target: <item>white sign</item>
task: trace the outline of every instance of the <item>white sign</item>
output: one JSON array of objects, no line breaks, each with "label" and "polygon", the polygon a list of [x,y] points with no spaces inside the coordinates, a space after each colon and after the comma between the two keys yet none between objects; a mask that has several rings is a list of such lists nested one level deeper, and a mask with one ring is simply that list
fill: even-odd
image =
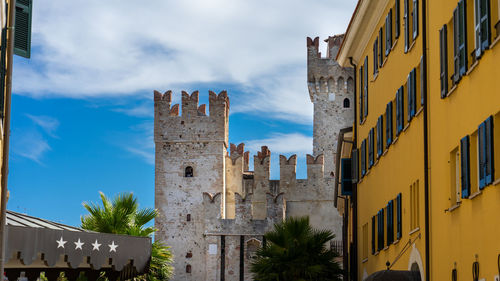
[{"label": "white sign", "polygon": [[209,244],[209,246],[208,250],[209,254],[213,255],[217,254],[217,244]]}]

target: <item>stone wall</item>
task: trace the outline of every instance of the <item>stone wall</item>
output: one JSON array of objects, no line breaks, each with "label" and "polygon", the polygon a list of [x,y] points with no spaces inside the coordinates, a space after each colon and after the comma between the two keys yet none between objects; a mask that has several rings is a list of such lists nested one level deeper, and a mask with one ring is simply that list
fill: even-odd
[{"label": "stone wall", "polygon": [[[313,155],[324,154],[324,173],[325,177],[333,178],[335,169],[336,145],[339,130],[343,128],[352,126],[354,119],[354,93],[353,68],[343,68],[339,66],[335,59],[337,53],[344,35],[331,36],[327,40],[328,46],[327,57],[321,57],[319,50],[319,39],[317,36],[315,39],[307,38],[307,67],[308,73],[307,79],[310,98],[314,105],[313,128]],[[343,106],[347,99],[349,107]]]}]

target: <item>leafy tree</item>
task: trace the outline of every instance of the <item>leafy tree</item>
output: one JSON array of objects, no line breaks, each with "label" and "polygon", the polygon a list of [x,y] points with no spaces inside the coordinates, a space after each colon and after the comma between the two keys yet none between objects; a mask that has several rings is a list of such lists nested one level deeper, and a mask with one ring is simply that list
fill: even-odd
[{"label": "leafy tree", "polygon": [[[124,234],[136,236],[151,236],[156,230],[152,227],[146,227],[147,224],[158,215],[157,209],[147,208],[139,209],[139,205],[136,197],[131,193],[121,193],[110,199],[100,192],[102,206],[92,202],[84,202],[83,206],[90,213],[81,217],[81,227],[85,229],[103,233]],[[169,247],[155,240],[152,245],[152,254],[149,271],[147,274],[138,277],[135,279],[148,281],[167,280],[173,275],[173,269],[171,265],[173,261],[173,257],[169,250]]]},{"label": "leafy tree", "polygon": [[326,243],[335,237],[331,231],[314,229],[310,226],[308,217],[303,217],[299,218],[288,218],[281,223],[275,224],[274,230],[265,234],[267,244],[258,250],[251,266],[251,270],[254,274],[254,279],[261,281],[316,280],[328,280],[337,281],[341,280],[342,271],[338,262],[334,261],[339,255],[331,249],[324,247]]}]

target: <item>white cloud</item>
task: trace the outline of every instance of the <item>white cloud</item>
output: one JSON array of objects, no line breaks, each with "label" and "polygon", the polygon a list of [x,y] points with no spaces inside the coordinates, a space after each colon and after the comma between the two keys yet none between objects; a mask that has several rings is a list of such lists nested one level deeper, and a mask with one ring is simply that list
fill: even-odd
[{"label": "white cloud", "polygon": [[22,157],[27,158],[39,164],[43,165],[41,160],[44,154],[51,149],[46,139],[36,130],[29,129],[27,130],[18,130],[13,132],[13,136],[11,140],[13,153]]},{"label": "white cloud", "polygon": [[246,146],[244,147],[254,153],[261,150],[261,146],[268,146],[269,150],[274,154],[294,154],[303,155],[312,153],[312,137],[307,136],[299,133],[290,133],[286,134],[282,133],[276,133],[265,139],[252,140],[245,142]]},{"label": "white cloud", "polygon": [[50,136],[56,138],[55,132],[60,124],[58,120],[55,118],[48,116],[37,116],[29,114],[26,114],[27,117],[32,120],[35,124],[39,126]]},{"label": "white cloud", "polygon": [[[256,111],[269,112],[270,117],[289,119],[303,123],[311,121],[311,107],[308,103],[305,72],[306,62],[306,36],[325,38],[330,35],[344,32],[355,5],[355,1],[331,0],[300,1],[296,0],[254,1],[221,0],[149,1],[146,5],[143,1],[121,0],[100,1],[96,0],[38,0],[34,5],[33,40],[33,56],[28,63],[16,63],[14,74],[14,89],[16,93],[40,97],[53,95],[77,98],[117,95],[137,95],[138,91],[148,98],[152,98],[152,90],[183,89],[194,89],[199,83],[214,84],[221,83],[233,85],[243,90],[244,97],[229,94],[233,97],[231,104],[239,111]],[[267,103],[261,107],[241,105],[255,97],[254,104],[263,98],[267,96]]]},{"label": "white cloud", "polygon": [[154,165],[155,159],[155,147],[153,131],[153,124],[152,119],[151,121],[147,121],[131,127],[130,130],[133,134],[122,138],[126,140],[119,143],[122,148],[132,154],[139,157],[145,162],[150,165]]}]

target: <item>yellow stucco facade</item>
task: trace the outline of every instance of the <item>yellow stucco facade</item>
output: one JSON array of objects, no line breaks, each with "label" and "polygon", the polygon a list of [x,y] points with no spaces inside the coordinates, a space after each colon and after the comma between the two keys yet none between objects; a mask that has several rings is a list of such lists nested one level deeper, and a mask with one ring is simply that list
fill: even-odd
[{"label": "yellow stucco facade", "polygon": [[[430,239],[431,275],[433,280],[451,280],[452,272],[455,268],[458,280],[498,280],[500,247],[500,167],[500,93],[499,86],[500,72],[499,68],[500,62],[499,29],[495,28],[499,21],[499,0],[481,1],[468,0],[463,2],[465,7],[466,47],[467,60],[463,74],[459,81],[454,82],[454,9],[460,6],[459,1],[428,1],[428,69],[429,95],[430,187],[431,234]],[[479,188],[479,142],[478,127],[492,115],[493,130],[492,134],[493,164],[491,183],[486,183],[484,188]],[[477,2],[490,4],[486,10],[489,14],[487,46],[479,59],[475,59],[476,39],[475,25]],[[463,192],[461,180],[465,173],[460,162],[463,153],[460,139],[469,136],[469,169],[470,191],[464,191],[469,195],[462,199]],[[441,97],[441,85],[440,81],[441,65],[440,51],[443,47],[440,42],[440,31],[445,24],[447,31],[447,55],[445,59],[448,67],[447,84]],[[479,265],[479,273],[477,279],[473,279],[473,264],[476,260]]]},{"label": "yellow stucco facade", "polygon": [[[348,267],[357,273],[351,277],[361,281],[371,274],[389,267],[393,270],[419,270],[421,280],[452,280],[452,275],[458,276],[458,280],[498,280],[500,257],[500,191],[497,187],[500,183],[500,96],[496,83],[500,78],[499,19],[500,9],[499,0],[457,0],[435,1],[413,0],[384,0],[376,1],[360,0],[352,17],[337,59],[341,66],[356,68],[356,119],[353,125],[355,150],[349,155],[344,150],[341,157],[355,157],[354,194],[346,197],[355,202],[349,211],[342,203],[342,213],[349,215],[348,237],[348,256],[355,256],[356,264]],[[473,268],[479,264],[479,274],[473,275]]]}]

